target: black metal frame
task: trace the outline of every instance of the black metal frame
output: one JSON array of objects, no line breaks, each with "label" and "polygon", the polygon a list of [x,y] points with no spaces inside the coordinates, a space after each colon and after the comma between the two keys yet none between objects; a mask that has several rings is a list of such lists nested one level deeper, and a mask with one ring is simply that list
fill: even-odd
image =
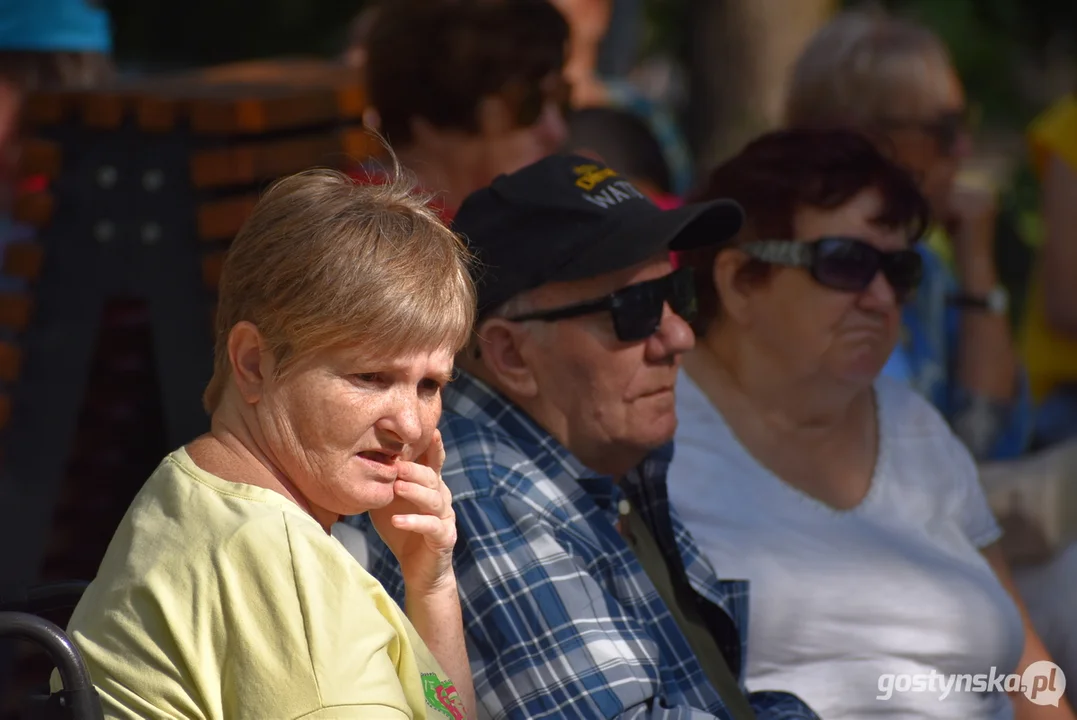
[{"label": "black metal frame", "polygon": [[8,638],[28,640],[42,647],[58,670],[63,687],[61,691],[43,697],[31,699],[32,706],[26,709],[32,720],[58,720],[62,718],[72,720],[103,720],[104,716],[100,700],[80,652],[63,631],[53,623],[35,615],[17,612],[0,612],[0,638]]}]

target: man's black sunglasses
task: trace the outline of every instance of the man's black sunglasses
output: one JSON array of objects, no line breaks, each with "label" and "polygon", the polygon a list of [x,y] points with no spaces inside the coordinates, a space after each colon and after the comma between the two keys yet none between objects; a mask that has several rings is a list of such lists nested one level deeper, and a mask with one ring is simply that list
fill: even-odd
[{"label": "man's black sunglasses", "polygon": [[636,342],[646,339],[656,333],[661,323],[664,307],[667,302],[672,310],[687,321],[692,322],[697,314],[697,305],[694,282],[690,269],[684,268],[656,279],[627,286],[601,298],[572,305],[515,316],[507,319],[516,322],[532,320],[554,321],[607,311],[611,313],[616,336],[623,342]]},{"label": "man's black sunglasses", "polygon": [[883,251],[860,239],[847,237],[824,237],[813,241],[771,240],[750,242],[738,247],[753,258],[772,264],[808,268],[813,278],[823,286],[840,291],[860,292],[866,289],[881,270],[900,303],[918,286],[922,276],[922,259],[915,250]]}]

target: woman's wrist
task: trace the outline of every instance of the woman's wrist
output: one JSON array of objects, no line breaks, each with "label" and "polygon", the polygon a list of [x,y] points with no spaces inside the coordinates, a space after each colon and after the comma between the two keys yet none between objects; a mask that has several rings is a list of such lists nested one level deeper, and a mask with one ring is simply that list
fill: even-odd
[{"label": "woman's wrist", "polygon": [[405,576],[404,581],[406,602],[423,602],[438,601],[447,597],[457,598],[458,586],[454,571],[451,567],[434,581],[422,580],[411,581]]}]

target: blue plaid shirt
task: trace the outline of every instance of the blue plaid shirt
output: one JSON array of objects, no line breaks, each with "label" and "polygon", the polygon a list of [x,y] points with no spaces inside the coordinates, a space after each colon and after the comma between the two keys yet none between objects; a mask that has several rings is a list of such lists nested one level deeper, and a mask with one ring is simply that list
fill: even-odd
[{"label": "blue plaid shirt", "polygon": [[[701,604],[728,633],[718,641],[739,679],[746,645],[747,582],[719,581],[678,518],[670,513],[663,482],[672,446],[654,454],[619,485],[608,477],[598,477],[514,405],[471,376],[463,374],[444,393],[445,414],[440,425],[448,452],[442,475],[453,494],[459,536],[454,559],[480,716],[495,718],[731,718],[646,573],[616,527],[619,499],[627,497],[652,528],[664,549],[676,545],[691,585],[709,602]],[[370,548],[370,570],[402,606],[405,591],[397,563],[363,514],[348,520],[366,534]],[[783,692],[752,693],[749,700],[761,720],[817,718],[800,700]]]}]

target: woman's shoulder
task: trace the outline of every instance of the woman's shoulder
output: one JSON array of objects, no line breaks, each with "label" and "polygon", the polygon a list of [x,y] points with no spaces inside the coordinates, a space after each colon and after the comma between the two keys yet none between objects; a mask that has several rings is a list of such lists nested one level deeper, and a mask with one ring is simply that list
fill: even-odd
[{"label": "woman's shoulder", "polygon": [[874,386],[879,407],[880,429],[884,451],[890,459],[888,466],[893,473],[915,484],[927,482],[929,487],[938,487],[938,478],[944,477],[948,486],[969,473],[968,452],[935,406],[910,386],[895,378],[879,377]]},{"label": "woman's shoulder", "polygon": [[884,432],[891,436],[913,439],[924,439],[937,438],[941,432],[944,436],[950,433],[949,427],[945,419],[931,402],[906,382],[898,378],[880,375],[873,384],[879,408]]},{"label": "woman's shoulder", "polygon": [[288,499],[268,489],[229,482],[200,469],[182,449],[167,455],[139,492],[118,527],[94,582],[100,585],[157,595],[197,591],[230,581],[255,583],[272,580],[285,587],[294,576],[292,564],[301,569],[303,564],[292,559],[298,553],[307,558],[320,557],[319,562],[346,566],[348,561],[358,566],[350,554],[313,519]]}]

